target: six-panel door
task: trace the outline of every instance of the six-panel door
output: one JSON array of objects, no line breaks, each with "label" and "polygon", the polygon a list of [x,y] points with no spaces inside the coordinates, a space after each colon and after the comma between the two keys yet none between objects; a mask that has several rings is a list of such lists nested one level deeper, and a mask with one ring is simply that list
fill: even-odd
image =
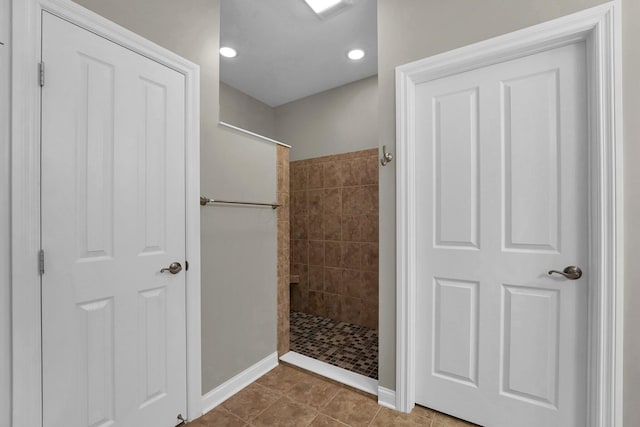
[{"label": "six-panel door", "polygon": [[159,273],[162,268],[185,260],[185,76],[46,12],[43,17],[43,59],[46,69],[46,83],[42,91],[42,246],[46,254],[45,273],[42,278],[43,378],[44,426],[175,426],[178,414],[186,414],[186,374],[185,273]]},{"label": "six-panel door", "polygon": [[[416,350],[417,390],[417,403],[490,427],[537,426],[584,426],[586,410],[586,318],[588,278],[587,183],[586,59],[583,44],[576,44],[424,83],[416,88],[415,138],[416,146],[418,245]],[[575,281],[546,274],[551,269],[560,270],[569,265],[581,266],[586,275]]]}]

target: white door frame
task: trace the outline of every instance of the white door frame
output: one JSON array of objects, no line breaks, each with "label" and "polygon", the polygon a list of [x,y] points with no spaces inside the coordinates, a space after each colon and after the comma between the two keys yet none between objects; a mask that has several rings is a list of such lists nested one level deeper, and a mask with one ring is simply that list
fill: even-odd
[{"label": "white door frame", "polygon": [[590,272],[588,304],[588,385],[587,419],[589,427],[622,427],[623,244],[622,112],[621,103],[620,9],[618,2],[611,2],[548,22],[398,67],[396,71],[397,147],[397,267],[396,408],[407,413],[415,404],[415,347],[416,235],[415,132],[415,91],[418,84],[455,74],[506,61],[573,43],[585,41],[588,61],[589,169],[589,264],[586,270]]},{"label": "white door frame", "polygon": [[16,427],[42,426],[41,294],[40,289],[41,281],[37,266],[37,255],[40,248],[40,92],[38,66],[41,56],[41,14],[46,11],[181,73],[185,78],[185,101],[187,122],[185,128],[186,152],[186,258],[189,262],[189,270],[186,274],[187,375],[187,418],[193,419],[201,415],[201,401],[200,230],[199,193],[200,188],[199,137],[199,66],[131,32],[68,0],[12,0],[11,113],[11,212],[12,356],[12,411],[10,424]]}]

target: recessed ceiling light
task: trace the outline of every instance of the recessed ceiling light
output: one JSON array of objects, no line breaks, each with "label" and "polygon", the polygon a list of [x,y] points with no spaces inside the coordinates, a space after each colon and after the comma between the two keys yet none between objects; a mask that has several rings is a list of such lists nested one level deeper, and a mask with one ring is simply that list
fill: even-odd
[{"label": "recessed ceiling light", "polygon": [[334,7],[338,4],[342,2],[342,0],[305,0],[309,6],[313,9],[316,14],[320,14]]},{"label": "recessed ceiling light", "polygon": [[361,59],[365,56],[365,52],[361,49],[354,49],[347,52],[347,57],[352,60],[356,61]]},{"label": "recessed ceiling light", "polygon": [[336,12],[351,4],[353,0],[305,0],[309,7],[319,16],[317,17],[323,18]]},{"label": "recessed ceiling light", "polygon": [[228,58],[233,58],[237,56],[237,51],[234,49],[233,48],[224,46],[225,47],[221,47],[219,51],[222,56]]}]

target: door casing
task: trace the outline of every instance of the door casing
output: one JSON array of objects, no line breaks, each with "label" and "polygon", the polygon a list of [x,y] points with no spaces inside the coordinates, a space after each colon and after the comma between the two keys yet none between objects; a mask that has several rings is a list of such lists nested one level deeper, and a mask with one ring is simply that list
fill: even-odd
[{"label": "door casing", "polygon": [[190,269],[186,272],[187,358],[187,418],[191,420],[201,415],[201,401],[200,244],[199,192],[200,188],[199,120],[200,116],[199,85],[199,66],[68,0],[12,0],[11,109],[11,273],[12,293],[11,300],[12,322],[12,409],[9,422],[15,427],[42,426],[41,283],[37,263],[40,247],[40,92],[38,66],[41,56],[41,23],[42,11],[46,11],[185,75],[186,111],[185,137],[186,145],[186,256]]},{"label": "door casing", "polygon": [[397,159],[396,184],[397,247],[396,350],[396,409],[409,413],[415,404],[415,357],[416,223],[415,136],[412,129],[415,118],[414,96],[416,85],[447,76],[514,59],[566,45],[584,41],[587,49],[588,111],[589,139],[588,143],[589,253],[588,271],[592,272],[588,294],[588,385],[587,418],[589,427],[622,427],[623,247],[623,178],[620,30],[620,5],[615,1],[538,25],[401,66],[396,68]]}]

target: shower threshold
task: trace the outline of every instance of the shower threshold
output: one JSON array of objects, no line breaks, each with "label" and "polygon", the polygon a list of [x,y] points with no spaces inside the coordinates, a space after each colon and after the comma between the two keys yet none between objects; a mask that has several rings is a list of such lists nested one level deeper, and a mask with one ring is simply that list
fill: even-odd
[{"label": "shower threshold", "polygon": [[360,374],[338,367],[292,351],[280,356],[280,360],[287,363],[314,373],[354,388],[373,395],[378,395],[378,381]]}]

